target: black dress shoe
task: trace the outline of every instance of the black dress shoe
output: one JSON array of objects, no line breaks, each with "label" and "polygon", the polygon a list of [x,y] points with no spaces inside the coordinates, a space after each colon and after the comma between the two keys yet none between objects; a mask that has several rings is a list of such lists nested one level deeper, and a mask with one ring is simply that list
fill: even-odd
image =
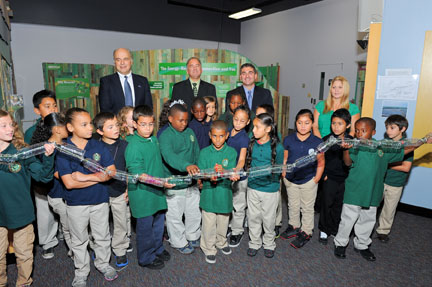
[{"label": "black dress shoe", "polygon": [[165,265],[163,261],[157,257],[156,258],[152,263],[148,264],[138,264],[142,267],[148,268],[150,269],[157,270],[162,269]]},{"label": "black dress shoe", "polygon": [[328,241],[328,238],[320,237],[319,238],[319,243],[324,244],[322,245],[327,245]]},{"label": "black dress shoe", "polygon": [[354,248],[355,251],[359,253],[360,253],[361,256],[368,261],[375,261],[376,259],[375,255],[371,252],[369,248],[362,250],[361,250]]},{"label": "black dress shoe", "polygon": [[346,249],[346,246],[335,246],[334,253],[335,256],[340,259],[345,259],[346,257],[345,253]]},{"label": "black dress shoe", "polygon": [[387,243],[389,240],[390,239],[388,235],[387,234],[383,234],[377,233],[377,237],[379,241],[383,243]]},{"label": "black dress shoe", "polygon": [[157,255],[156,254],[157,258],[158,258],[165,262],[169,261],[171,257],[170,253],[168,251],[164,250],[161,254]]}]

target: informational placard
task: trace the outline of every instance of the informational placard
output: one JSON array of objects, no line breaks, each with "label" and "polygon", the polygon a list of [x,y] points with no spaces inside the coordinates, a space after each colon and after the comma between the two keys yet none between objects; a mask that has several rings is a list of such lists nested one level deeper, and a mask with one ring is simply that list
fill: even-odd
[{"label": "informational placard", "polygon": [[58,99],[66,99],[75,97],[80,98],[90,98],[90,86],[89,79],[81,78],[55,78],[55,87],[56,95]]},{"label": "informational placard", "polygon": [[[237,63],[202,63],[202,71],[203,69],[202,75],[214,75],[233,76],[237,76]],[[187,75],[187,70],[186,63],[159,63],[159,75]]]},{"label": "informational placard", "polygon": [[410,76],[379,76],[378,79],[377,99],[388,100],[416,100],[417,96],[418,84],[418,75],[412,75]]},{"label": "informational placard", "polygon": [[162,81],[149,81],[150,90],[151,89],[156,90],[160,90],[164,89],[164,82]]},{"label": "informational placard", "polygon": [[215,84],[217,97],[220,98],[225,98],[227,93],[227,92],[231,90],[231,85],[229,84]]}]

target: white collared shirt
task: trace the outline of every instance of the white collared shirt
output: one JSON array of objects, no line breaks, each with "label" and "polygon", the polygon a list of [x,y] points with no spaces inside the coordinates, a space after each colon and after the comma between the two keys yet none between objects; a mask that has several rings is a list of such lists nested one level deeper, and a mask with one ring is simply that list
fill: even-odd
[{"label": "white collared shirt", "polygon": [[127,80],[131,88],[132,94],[133,106],[135,106],[135,94],[133,81],[132,77],[132,73],[130,72],[126,75],[120,74],[122,73],[117,72],[120,78],[121,84],[123,90],[124,96],[125,94],[124,84],[125,80],[125,76],[127,76]]}]

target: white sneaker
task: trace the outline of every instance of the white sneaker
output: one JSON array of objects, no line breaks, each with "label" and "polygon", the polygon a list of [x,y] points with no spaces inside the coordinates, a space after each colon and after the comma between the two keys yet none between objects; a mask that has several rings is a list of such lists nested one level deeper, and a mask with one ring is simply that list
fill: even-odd
[{"label": "white sneaker", "polygon": [[325,232],[321,231],[320,232],[320,238],[325,239],[329,238],[328,237],[328,236]]},{"label": "white sneaker", "polygon": [[87,277],[85,276],[75,276],[73,280],[72,285],[74,287],[84,287],[88,286],[86,284]]}]

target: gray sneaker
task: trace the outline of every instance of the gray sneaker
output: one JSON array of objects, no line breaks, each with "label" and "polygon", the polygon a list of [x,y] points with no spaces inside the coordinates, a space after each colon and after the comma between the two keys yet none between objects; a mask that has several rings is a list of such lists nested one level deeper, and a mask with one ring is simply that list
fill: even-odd
[{"label": "gray sneaker", "polygon": [[54,256],[54,249],[55,248],[51,247],[47,249],[42,251],[42,257],[45,259],[52,259]]},{"label": "gray sneaker", "polygon": [[88,286],[86,284],[87,277],[85,276],[75,276],[73,280],[72,285],[74,287],[84,287]]},{"label": "gray sneaker", "polygon": [[104,276],[105,280],[110,281],[111,281],[115,280],[118,276],[116,269],[108,265],[108,266],[103,269],[100,270],[100,271]]}]

